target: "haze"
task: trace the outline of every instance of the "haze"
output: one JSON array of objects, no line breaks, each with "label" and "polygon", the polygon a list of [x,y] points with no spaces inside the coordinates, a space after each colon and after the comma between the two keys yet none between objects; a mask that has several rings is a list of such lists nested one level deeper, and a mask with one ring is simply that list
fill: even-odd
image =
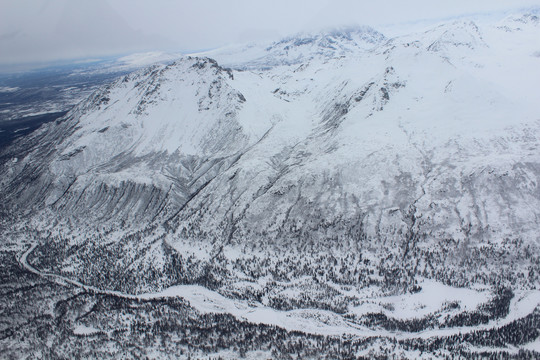
[{"label": "haze", "polygon": [[196,1],[152,0],[0,0],[0,67],[12,64],[35,64],[61,60],[118,55],[151,50],[185,52],[209,49],[232,43],[278,39],[282,36],[298,32],[343,25],[360,24],[369,25],[379,28],[389,25],[424,20],[435,20],[475,13],[502,12],[540,6],[540,1],[524,0],[457,0],[445,3],[422,0],[404,1],[392,0],[382,2],[341,0],[280,0],[268,1],[238,0],[222,1],[218,0]]}]

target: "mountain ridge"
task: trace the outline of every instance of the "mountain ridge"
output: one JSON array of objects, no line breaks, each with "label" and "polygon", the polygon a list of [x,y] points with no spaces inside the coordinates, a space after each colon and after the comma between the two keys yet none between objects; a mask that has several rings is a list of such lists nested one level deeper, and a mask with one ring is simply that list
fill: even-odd
[{"label": "mountain ridge", "polygon": [[[0,197],[5,213],[19,218],[10,225],[14,239],[32,233],[38,243],[28,261],[31,266],[107,291],[146,294],[181,285],[198,285],[221,295],[281,311],[325,310],[358,324],[374,322],[370,309],[391,318],[399,318],[398,312],[375,304],[378,298],[407,297],[436,285],[491,293],[493,302],[504,303],[521,291],[537,291],[539,282],[538,239],[540,160],[538,153],[540,122],[535,84],[525,80],[540,77],[529,39],[539,32],[536,25],[525,31],[509,32],[499,24],[487,26],[462,21],[438,26],[426,32],[389,39],[374,36],[372,45],[349,52],[352,36],[330,36],[340,44],[324,43],[325,37],[287,39],[265,49],[269,57],[255,57],[251,66],[227,68],[209,57],[185,57],[168,65],[155,65],[123,77],[94,94],[61,119],[47,125],[2,152]],[[485,313],[489,321],[501,317],[486,300],[473,309],[442,304],[421,319],[436,329],[480,322],[470,313]],[[321,46],[331,52],[304,51],[304,46]],[[504,68],[504,76],[493,77]]]}]

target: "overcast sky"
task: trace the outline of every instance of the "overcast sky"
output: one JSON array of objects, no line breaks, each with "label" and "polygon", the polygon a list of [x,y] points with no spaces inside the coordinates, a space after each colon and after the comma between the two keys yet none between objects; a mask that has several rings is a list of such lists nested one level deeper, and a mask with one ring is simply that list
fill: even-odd
[{"label": "overcast sky", "polygon": [[0,65],[45,62],[64,59],[99,57],[154,50],[185,52],[208,49],[232,43],[274,39],[302,31],[308,31],[342,25],[362,24],[380,27],[384,25],[428,19],[434,20],[467,14],[491,12],[540,6],[540,0],[449,0],[445,1],[421,0],[383,0],[377,1],[349,0],[165,0],[0,0]]}]

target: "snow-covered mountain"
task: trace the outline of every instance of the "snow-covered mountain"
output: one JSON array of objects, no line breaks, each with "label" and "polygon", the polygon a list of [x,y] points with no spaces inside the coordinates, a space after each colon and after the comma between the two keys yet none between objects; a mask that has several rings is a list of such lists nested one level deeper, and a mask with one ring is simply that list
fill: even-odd
[{"label": "snow-covered mountain", "polygon": [[[527,14],[480,26],[469,20],[445,23],[422,32],[389,39],[371,28],[357,28],[288,38],[267,46],[230,48],[205,54],[214,57],[185,57],[169,65],[155,65],[123,77],[89,97],[59,121],[46,125],[1,153],[0,203],[14,238],[33,234],[36,245],[32,266],[100,288],[135,294],[159,291],[180,284],[201,285],[230,299],[249,302],[258,309],[297,310],[323,329],[322,312],[308,313],[304,309],[330,310],[336,318],[364,327],[374,313],[397,319],[429,318],[432,329],[478,324],[463,315],[483,310],[489,320],[503,316],[488,312],[489,299],[506,299],[501,287],[513,294],[530,294],[538,306],[539,267],[540,169],[540,57],[540,29],[536,15]],[[442,286],[464,288],[480,301],[469,303],[459,295],[412,309],[408,302],[416,291],[433,295]],[[385,307],[381,300],[400,295],[405,307]],[[354,325],[347,322],[340,331],[353,334]]]},{"label": "snow-covered mountain", "polygon": [[249,44],[235,45],[206,52],[193,54],[192,56],[215,58],[222,65],[235,69],[244,70],[269,69],[282,65],[297,65],[309,63],[316,59],[320,61],[336,57],[353,56],[358,53],[372,49],[381,44],[386,40],[383,34],[370,27],[345,27],[316,33],[302,33],[285,38],[279,41],[267,44]]}]

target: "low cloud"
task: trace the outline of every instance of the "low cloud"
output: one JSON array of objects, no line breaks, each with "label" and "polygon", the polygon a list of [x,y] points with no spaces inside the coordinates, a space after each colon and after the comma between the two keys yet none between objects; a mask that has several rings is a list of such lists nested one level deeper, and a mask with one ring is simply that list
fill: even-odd
[{"label": "low cloud", "polygon": [[49,62],[55,60],[126,54],[132,52],[155,50],[176,51],[194,51],[240,42],[275,39],[293,33],[349,24],[364,24],[376,27],[389,24],[427,19],[445,18],[466,14],[507,10],[540,5],[539,0],[475,0],[457,0],[450,2],[437,2],[422,0],[412,0],[407,2],[392,0],[382,2],[342,0],[284,0],[264,1],[242,0],[207,0],[203,2],[187,0],[22,0],[0,2],[0,64]]}]

